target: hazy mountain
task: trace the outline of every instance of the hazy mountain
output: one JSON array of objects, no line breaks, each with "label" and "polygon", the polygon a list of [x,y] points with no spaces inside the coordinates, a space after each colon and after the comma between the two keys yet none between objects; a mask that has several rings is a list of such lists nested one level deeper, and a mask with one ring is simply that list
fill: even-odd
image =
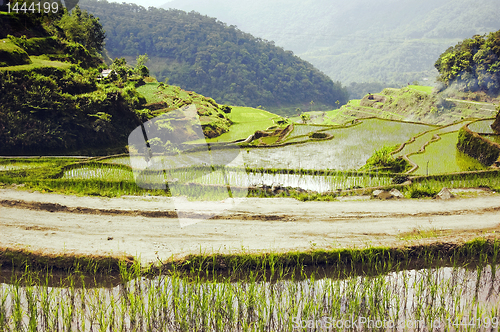
[{"label": "hazy mountain", "polygon": [[266,42],[216,20],[196,13],[189,13],[179,10],[169,10],[154,8],[146,8],[132,4],[118,4],[105,1],[85,0],[79,5],[99,18],[106,32],[106,49],[114,57],[135,57],[146,52],[152,61],[148,65],[149,69],[160,80],[169,79],[169,83],[214,98],[217,102],[249,106],[286,107],[294,110],[298,107],[309,106],[313,100],[317,109],[322,105],[330,109],[346,102],[348,98],[347,91],[309,63],[270,42]]},{"label": "hazy mountain", "polygon": [[427,78],[432,82],[437,74],[434,64],[439,55],[462,39],[500,29],[500,6],[497,0],[377,0],[354,0],[350,1],[332,0],[255,0],[251,1],[235,0],[173,0],[165,4],[163,8],[175,8],[189,11],[193,10],[212,17],[259,37],[270,40],[310,62],[331,77],[334,81],[339,80],[343,83],[369,81],[395,82],[399,83]]}]

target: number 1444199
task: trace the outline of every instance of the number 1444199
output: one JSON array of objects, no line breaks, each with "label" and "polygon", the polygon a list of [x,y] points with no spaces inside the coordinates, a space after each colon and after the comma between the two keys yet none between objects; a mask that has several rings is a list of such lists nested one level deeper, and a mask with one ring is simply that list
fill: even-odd
[{"label": "number 1444199", "polygon": [[18,12],[27,13],[43,13],[47,14],[52,12],[53,13],[57,13],[59,9],[59,3],[54,1],[55,2],[33,2],[29,3],[23,2],[7,3],[8,10],[9,14],[11,12],[20,13]]}]

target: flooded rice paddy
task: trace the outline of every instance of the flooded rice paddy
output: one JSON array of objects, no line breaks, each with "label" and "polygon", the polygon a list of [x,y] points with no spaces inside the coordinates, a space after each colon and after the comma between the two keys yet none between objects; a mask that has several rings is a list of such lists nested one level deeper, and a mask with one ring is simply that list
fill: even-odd
[{"label": "flooded rice paddy", "polygon": [[329,277],[318,279],[312,275],[296,278],[280,278],[276,281],[262,280],[249,271],[245,280],[211,280],[173,276],[162,276],[150,279],[144,277],[104,287],[69,282],[63,287],[40,285],[24,278],[0,284],[0,325],[3,331],[205,331],[310,331],[343,330],[364,331],[368,330],[421,331],[495,331],[499,326],[500,306],[499,302],[500,278],[494,265],[475,268],[446,267],[399,271],[372,276],[356,275],[346,278]]},{"label": "flooded rice paddy", "polygon": [[[169,170],[161,175],[161,182],[212,185],[228,185],[232,187],[251,187],[261,185],[279,185],[283,187],[299,188],[323,193],[349,189],[391,185],[392,178],[388,176],[379,176],[375,174],[353,173],[339,173],[335,172],[314,175],[304,174],[295,174],[291,171],[283,170],[275,172],[253,172],[235,168],[230,168],[223,171],[219,169],[213,171],[209,169],[188,168]],[[134,181],[134,176],[132,170],[103,166],[85,167],[87,166],[66,170],[63,176],[64,179],[92,179],[114,181]]]},{"label": "flooded rice paddy", "polygon": [[485,133],[490,134],[494,133],[493,129],[491,127],[494,121],[494,119],[485,119],[487,120],[482,120],[471,123],[468,127],[471,131],[479,133]]},{"label": "flooded rice paddy", "polygon": [[[272,148],[252,148],[242,149],[236,153],[234,149],[227,150],[211,150],[212,157],[207,159],[213,160],[215,164],[241,167],[260,168],[274,168],[293,169],[336,170],[340,171],[358,169],[363,166],[371,155],[383,145],[395,146],[402,143],[421,132],[434,127],[426,125],[377,119],[367,119],[352,127],[331,129],[323,132],[334,135],[332,140],[304,143]],[[200,164],[207,160],[206,150],[201,152],[185,153],[175,158],[175,167],[187,167]],[[106,162],[132,165],[129,157],[119,157],[106,159]],[[300,135],[316,130],[320,130],[322,126],[297,126]],[[143,168],[147,167],[147,162],[138,157],[132,161],[135,167]],[[166,168],[173,168],[172,164],[164,166]]]},{"label": "flooded rice paddy", "polygon": [[453,132],[440,135],[441,139],[428,145],[425,149],[425,153],[412,155],[408,158],[416,163],[419,167],[413,174],[417,175],[440,174],[454,172],[462,172],[467,171],[482,170],[487,168],[475,159],[459,151],[456,146],[458,139],[458,131]]}]

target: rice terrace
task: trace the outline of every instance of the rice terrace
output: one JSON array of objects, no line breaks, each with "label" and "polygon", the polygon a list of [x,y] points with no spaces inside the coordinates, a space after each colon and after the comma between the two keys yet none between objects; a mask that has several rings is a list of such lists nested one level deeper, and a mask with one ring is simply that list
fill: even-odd
[{"label": "rice terrace", "polygon": [[[500,119],[500,70],[489,55],[499,53],[500,31],[465,39],[442,54],[434,65],[439,74],[432,87],[409,82],[367,93],[360,99],[349,99],[347,90],[292,53],[198,13],[89,0],[69,11],[30,15],[17,1],[0,6],[0,159],[0,332],[16,331],[498,331],[500,326]],[[168,26],[178,39],[157,39],[169,57],[142,52],[133,57],[113,37],[114,16],[106,8],[122,13],[133,26],[145,11],[151,14],[151,23]],[[184,39],[200,41],[179,50]],[[471,67],[457,69],[470,54]]]}]

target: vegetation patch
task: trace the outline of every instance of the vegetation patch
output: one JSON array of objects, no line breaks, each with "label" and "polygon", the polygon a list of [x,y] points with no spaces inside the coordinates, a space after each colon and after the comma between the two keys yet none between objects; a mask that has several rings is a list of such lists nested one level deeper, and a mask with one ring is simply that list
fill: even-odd
[{"label": "vegetation patch", "polygon": [[486,167],[476,160],[457,149],[458,131],[439,135],[440,139],[427,145],[424,152],[420,154],[411,154],[410,159],[420,167],[412,174],[419,175],[427,175],[457,172],[473,171],[486,169]]},{"label": "vegetation patch", "polygon": [[26,249],[20,249],[0,248],[0,267],[20,268],[22,269],[26,268],[33,271],[38,270],[43,270],[47,269],[63,271],[69,273],[76,272],[90,274],[118,272],[121,265],[125,264],[125,266],[131,265],[134,260],[134,257],[116,256],[100,256],[78,255],[68,253],[66,254],[50,254],[30,251]]},{"label": "vegetation patch", "polygon": [[410,167],[409,163],[404,159],[400,157],[395,158],[393,153],[397,148],[399,146],[385,146],[378,150],[368,159],[366,163],[361,169],[370,171],[379,170],[388,171],[398,173],[402,173]]},{"label": "vegetation patch", "polygon": [[[33,330],[71,330],[76,326],[80,331],[90,326],[104,330],[145,330],[158,331],[217,330],[222,332],[240,330],[266,330],[289,331],[322,317],[340,317],[345,320],[360,314],[369,320],[384,319],[400,324],[413,319],[429,324],[436,320],[444,322],[450,317],[469,317],[480,311],[482,319],[486,319],[489,326],[497,325],[498,291],[495,287],[497,276],[499,245],[495,240],[476,239],[470,242],[458,244],[439,243],[427,246],[409,246],[401,248],[370,247],[363,249],[316,250],[308,252],[226,255],[199,255],[180,260],[168,262],[159,267],[141,269],[139,262],[119,262],[119,274],[102,282],[102,275],[94,275],[93,280],[77,269],[62,278],[53,277],[50,265],[40,273],[27,264],[21,273],[15,270],[9,280],[0,287],[0,326],[13,330],[22,330],[26,321]],[[477,301],[477,294],[489,294],[486,301]],[[406,305],[414,298],[419,298],[419,306]],[[295,320],[298,314],[305,323]],[[396,313],[390,308],[399,308]]]},{"label": "vegetation patch", "polygon": [[474,133],[465,125],[459,132],[458,139],[457,148],[461,151],[480,161],[483,164],[487,166],[494,164],[498,160],[500,156],[500,144],[492,142],[488,140],[476,133]]},{"label": "vegetation patch", "polygon": [[0,67],[5,67],[21,65],[26,65],[32,63],[27,53],[21,48],[16,45],[9,39],[0,39]]}]

